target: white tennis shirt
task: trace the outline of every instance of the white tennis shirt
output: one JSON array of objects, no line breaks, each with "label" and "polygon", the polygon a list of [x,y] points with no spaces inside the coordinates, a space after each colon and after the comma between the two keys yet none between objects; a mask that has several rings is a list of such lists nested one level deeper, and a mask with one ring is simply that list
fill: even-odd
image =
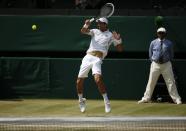
[{"label": "white tennis shirt", "polygon": [[91,41],[88,49],[87,52],[98,51],[102,52],[103,54],[103,59],[104,59],[108,52],[108,50],[111,44],[113,43],[114,45],[115,46],[121,43],[117,43],[115,38],[113,38],[112,34],[109,30],[102,32],[101,30],[97,29],[91,29],[89,33],[87,34],[91,36]]}]

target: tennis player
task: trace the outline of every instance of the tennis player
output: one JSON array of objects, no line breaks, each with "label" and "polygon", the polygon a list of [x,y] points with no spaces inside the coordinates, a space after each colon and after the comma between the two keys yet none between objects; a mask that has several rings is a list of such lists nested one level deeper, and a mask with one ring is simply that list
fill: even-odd
[{"label": "tennis player", "polygon": [[85,112],[86,107],[85,98],[83,98],[83,84],[86,77],[88,77],[88,74],[91,68],[92,71],[92,75],[94,76],[94,79],[98,87],[99,91],[103,97],[105,106],[105,112],[107,113],[111,111],[111,108],[109,100],[107,94],[105,85],[102,78],[102,74],[101,69],[102,61],[106,56],[109,48],[112,43],[113,43],[117,50],[117,51],[122,52],[123,50],[122,40],[119,33],[115,32],[115,31],[111,33],[108,28],[108,21],[106,18],[102,17],[103,18],[99,18],[96,22],[97,22],[98,29],[89,29],[89,28],[91,24],[90,20],[86,20],[84,25],[81,30],[81,33],[92,36],[91,37],[91,41],[88,49],[85,56],[82,60],[82,61],[79,72],[78,77],[76,82],[76,86],[79,99],[79,104],[80,110],[81,112]]}]

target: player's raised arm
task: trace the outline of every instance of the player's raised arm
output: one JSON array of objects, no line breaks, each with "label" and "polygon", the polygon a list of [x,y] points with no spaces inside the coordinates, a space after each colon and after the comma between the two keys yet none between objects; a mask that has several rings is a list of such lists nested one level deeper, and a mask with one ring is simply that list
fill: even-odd
[{"label": "player's raised arm", "polygon": [[89,27],[91,23],[89,19],[88,19],[84,21],[86,22],[85,23],[81,29],[81,33],[86,34],[88,34],[90,31]]},{"label": "player's raised arm", "polygon": [[120,34],[115,31],[112,32],[115,45],[115,46],[117,50],[117,51],[122,52],[124,50],[121,37]]}]

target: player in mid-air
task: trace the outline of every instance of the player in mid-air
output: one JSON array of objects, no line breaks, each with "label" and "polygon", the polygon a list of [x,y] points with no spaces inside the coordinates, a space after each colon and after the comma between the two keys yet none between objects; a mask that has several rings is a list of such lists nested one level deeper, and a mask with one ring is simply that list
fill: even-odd
[{"label": "player in mid-air", "polygon": [[122,52],[123,50],[122,40],[120,36],[121,35],[116,32],[110,32],[108,28],[108,20],[105,18],[103,17],[96,20],[98,28],[99,29],[89,29],[89,27],[91,24],[90,20],[86,20],[84,25],[81,30],[81,33],[86,34],[91,36],[91,41],[89,47],[85,56],[82,60],[82,61],[79,72],[78,77],[76,82],[76,86],[79,99],[79,104],[80,110],[81,112],[85,112],[86,107],[85,98],[83,98],[83,84],[86,77],[88,77],[88,72],[89,74],[90,69],[92,69],[92,74],[94,77],[94,79],[98,87],[99,91],[103,97],[105,106],[105,112],[107,113],[111,111],[111,108],[109,100],[107,94],[105,85],[103,81],[102,76],[101,67],[102,61],[105,57],[106,56],[110,45],[113,43],[117,50],[117,51]]}]

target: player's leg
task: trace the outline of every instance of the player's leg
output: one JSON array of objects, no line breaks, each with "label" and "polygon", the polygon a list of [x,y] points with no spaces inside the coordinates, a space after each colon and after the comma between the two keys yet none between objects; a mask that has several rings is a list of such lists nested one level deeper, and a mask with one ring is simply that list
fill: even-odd
[{"label": "player's leg", "polygon": [[79,100],[79,105],[81,113],[82,112],[84,112],[86,107],[85,102],[85,100],[87,99],[83,98],[83,86],[85,78],[88,77],[88,74],[92,66],[90,62],[89,61],[89,57],[85,56],[82,61],[82,63],[80,67],[80,69],[77,80],[76,81],[76,87]]},{"label": "player's leg", "polygon": [[83,97],[82,93],[83,95],[83,89],[84,79],[86,78],[77,78],[76,83],[77,92],[79,97],[79,99],[80,101]]},{"label": "player's leg", "polygon": [[79,107],[81,112],[85,112],[86,108],[86,102],[85,104],[86,99],[84,98],[83,97],[83,90],[84,78],[77,78],[76,85],[78,95],[79,101]]},{"label": "player's leg", "polygon": [[107,95],[106,88],[101,75],[99,74],[94,74],[94,78],[100,93],[102,94],[104,100],[105,108],[105,112],[107,113],[111,111],[110,102]]},{"label": "player's leg", "polygon": [[107,113],[111,111],[110,102],[107,95],[106,88],[105,83],[104,85],[103,79],[101,73],[101,68],[102,60],[99,59],[95,62],[97,63],[94,63],[92,68],[92,72],[94,76],[94,80],[95,80],[97,86],[100,93],[101,94],[102,94],[104,100],[105,108],[105,112]]},{"label": "player's leg", "polygon": [[96,84],[98,87],[99,91],[101,94],[105,94],[106,92],[106,88],[102,78],[102,75],[100,74],[94,74],[94,79],[96,83]]},{"label": "player's leg", "polygon": [[171,97],[176,104],[181,104],[182,102],[181,103],[181,98],[178,93],[175,81],[174,76],[172,69],[172,64],[169,62],[168,62],[164,64],[163,67],[162,74],[167,86],[168,90],[169,93]]},{"label": "player's leg", "polygon": [[152,62],[151,65],[149,77],[148,82],[146,87],[146,91],[145,91],[144,95],[140,101],[138,101],[138,103],[142,103],[149,102],[151,98],[153,92],[158,79],[160,75],[160,68],[158,64],[154,62]]}]

